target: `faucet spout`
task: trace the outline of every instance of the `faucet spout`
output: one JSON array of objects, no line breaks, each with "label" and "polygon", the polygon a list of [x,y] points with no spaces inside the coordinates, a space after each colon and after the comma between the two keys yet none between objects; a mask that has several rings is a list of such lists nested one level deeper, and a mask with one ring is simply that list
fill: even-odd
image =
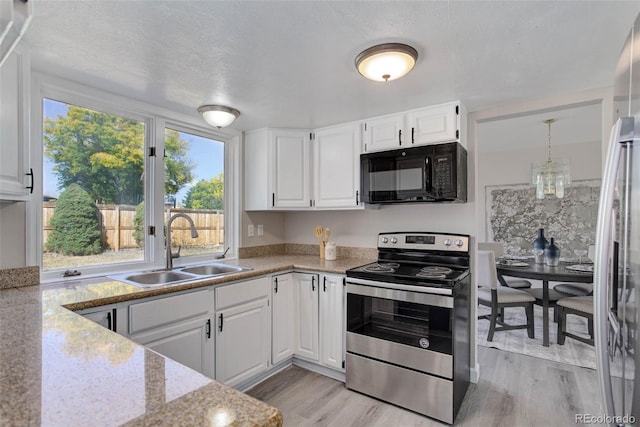
[{"label": "faucet spout", "polygon": [[195,225],[191,217],[183,213],[178,213],[171,216],[167,222],[166,241],[166,269],[170,271],[173,267],[172,259],[180,256],[178,251],[178,255],[174,255],[171,250],[171,225],[174,220],[178,218],[183,218],[188,221],[190,226],[191,236],[194,239],[198,237],[198,233],[195,227]]}]

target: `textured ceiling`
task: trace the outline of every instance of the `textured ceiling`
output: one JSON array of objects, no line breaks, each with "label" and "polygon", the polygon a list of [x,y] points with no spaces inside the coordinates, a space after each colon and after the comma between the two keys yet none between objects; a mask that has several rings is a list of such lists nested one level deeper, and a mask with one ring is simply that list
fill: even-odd
[{"label": "textured ceiling", "polygon": [[[36,69],[197,117],[196,107],[206,103],[223,103],[239,109],[243,115],[232,126],[243,131],[265,126],[313,128],[460,99],[470,112],[488,107],[611,85],[619,52],[640,8],[639,1],[379,1],[375,2],[353,1],[104,1],[34,0],[34,18],[25,38],[32,49],[32,63]],[[420,55],[415,69],[402,79],[386,83],[369,82],[358,74],[352,61],[364,49],[383,42],[405,42],[415,47]]]}]

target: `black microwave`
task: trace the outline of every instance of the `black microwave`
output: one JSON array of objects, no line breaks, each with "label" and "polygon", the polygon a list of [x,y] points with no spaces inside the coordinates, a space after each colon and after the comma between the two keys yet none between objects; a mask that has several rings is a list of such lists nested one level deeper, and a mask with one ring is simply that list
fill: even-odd
[{"label": "black microwave", "polygon": [[361,194],[363,202],[375,204],[384,203],[431,202],[467,202],[467,151],[458,142],[453,142],[364,154],[360,155],[361,167]]}]

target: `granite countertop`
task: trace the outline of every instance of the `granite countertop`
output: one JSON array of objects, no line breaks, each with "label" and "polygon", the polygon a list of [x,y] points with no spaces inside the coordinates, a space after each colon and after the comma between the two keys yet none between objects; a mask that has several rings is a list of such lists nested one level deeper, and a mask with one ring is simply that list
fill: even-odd
[{"label": "granite countertop", "polygon": [[148,289],[144,289],[102,277],[61,283],[0,290],[0,425],[139,425],[282,426],[283,418],[279,410],[149,350],[70,311],[228,282],[294,269],[342,274],[348,269],[372,261],[368,259],[339,259],[335,261],[324,261],[315,256],[282,255],[224,261],[229,264],[247,266],[252,270],[219,278]]}]

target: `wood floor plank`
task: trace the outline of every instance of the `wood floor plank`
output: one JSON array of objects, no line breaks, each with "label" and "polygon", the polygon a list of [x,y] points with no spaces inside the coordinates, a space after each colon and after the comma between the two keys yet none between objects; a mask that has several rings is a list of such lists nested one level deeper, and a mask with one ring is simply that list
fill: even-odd
[{"label": "wood floor plank", "polygon": [[[455,422],[455,426],[509,426],[526,427],[575,425],[575,415],[581,413],[602,414],[597,376],[594,370],[485,347],[478,347],[480,378],[478,384],[471,384]],[[284,415],[285,426],[344,427],[443,426],[438,421],[347,389],[340,382],[295,366],[291,366],[248,391],[249,394],[280,409]]]}]

